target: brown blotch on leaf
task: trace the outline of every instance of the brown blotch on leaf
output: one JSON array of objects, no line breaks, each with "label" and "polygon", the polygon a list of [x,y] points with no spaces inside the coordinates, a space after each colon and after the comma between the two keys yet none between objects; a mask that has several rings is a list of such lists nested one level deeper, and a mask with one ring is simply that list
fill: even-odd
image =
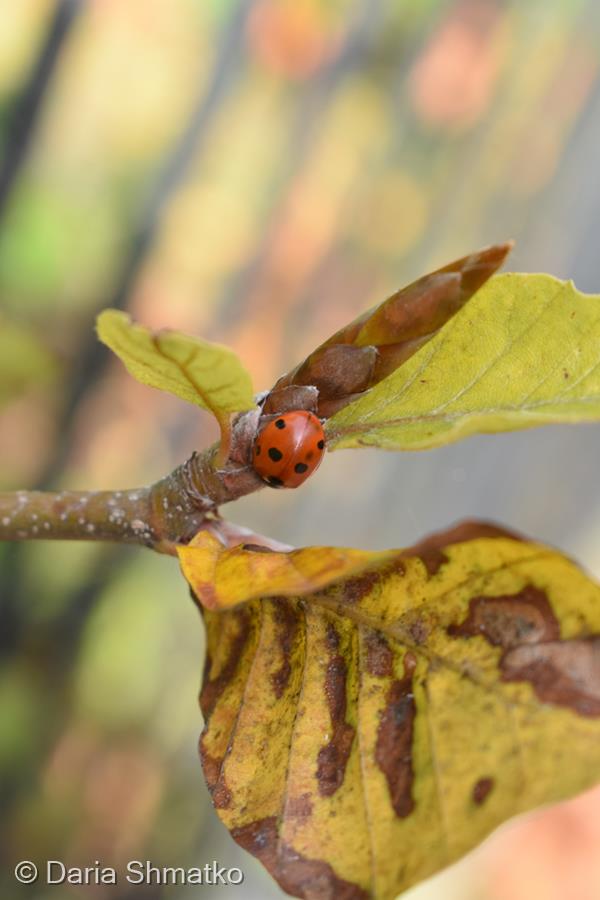
[{"label": "brown blotch on leaf", "polygon": [[376,763],[385,776],[387,781],[391,804],[397,816],[403,818],[411,814],[415,805],[412,793],[414,774],[412,756],[413,733],[416,710],[413,689],[413,676],[416,665],[416,658],[410,650],[404,656],[404,677],[393,682],[387,695],[385,707],[380,716],[375,752]]},{"label": "brown blotch on leaf", "polygon": [[308,818],[312,815],[313,807],[311,796],[309,793],[304,793],[296,797],[292,797],[288,798],[285,809],[285,816],[295,818]]},{"label": "brown blotch on leaf", "polygon": [[429,576],[434,576],[449,559],[439,548],[432,546],[426,546],[424,541],[424,545],[416,545],[412,554],[421,560]]},{"label": "brown blotch on leaf", "polygon": [[492,777],[482,777],[475,784],[472,791],[472,797],[473,801],[476,805],[480,805],[484,803],[494,786],[495,782]]},{"label": "brown blotch on leaf", "polygon": [[275,552],[272,547],[266,546],[268,545],[249,543],[247,543],[242,545],[241,549],[248,552],[267,553],[271,553]]},{"label": "brown blotch on leaf", "polygon": [[205,719],[210,716],[219,698],[227,685],[233,678],[242,655],[244,647],[249,638],[251,621],[249,613],[242,609],[233,614],[237,618],[238,631],[230,640],[229,652],[220,673],[211,681],[208,676],[210,669],[205,669],[205,676],[200,696],[200,707]]},{"label": "brown blotch on leaf", "polygon": [[334,625],[331,622],[327,624],[326,633],[326,642],[329,650],[335,651],[339,649],[340,639],[339,635]]},{"label": "brown blotch on leaf", "polygon": [[423,644],[426,642],[430,632],[428,625],[424,621],[422,616],[416,618],[406,626],[409,635],[414,644],[419,645]]},{"label": "brown blotch on leaf", "polygon": [[516,533],[487,522],[475,520],[466,520],[444,531],[435,533],[403,551],[403,556],[420,558],[430,576],[434,576],[447,561],[447,556],[442,552],[445,548],[452,545],[482,538],[507,538],[515,540],[524,540],[521,536]]},{"label": "brown blotch on leaf", "polygon": [[200,739],[199,747],[203,770],[208,786],[211,793],[218,780],[222,762],[221,758],[217,759],[205,750],[203,736]]},{"label": "brown blotch on leaf", "polygon": [[347,664],[343,656],[337,652],[340,642],[340,638],[333,624],[329,622],[326,633],[326,643],[330,652],[330,656],[326,671],[324,687],[332,726],[332,737],[319,751],[317,759],[317,770],[316,774],[319,792],[323,796],[332,796],[342,784],[355,733],[354,727],[345,721],[347,706]]},{"label": "brown blotch on leaf", "polygon": [[380,579],[380,575],[376,572],[368,572],[362,575],[346,579],[343,584],[343,599],[347,602],[352,604],[357,603],[364,597],[369,595]]},{"label": "brown blotch on leaf", "polygon": [[450,625],[446,632],[453,637],[469,637],[481,634],[492,645],[510,648],[524,644],[535,644],[547,641],[556,641],[560,636],[559,625],[544,591],[532,586],[528,586],[516,594],[487,597],[479,596],[470,599],[468,616],[463,623]]},{"label": "brown blotch on leaf", "polygon": [[310,900],[368,900],[370,894],[359,886],[340,878],[329,863],[321,860],[307,858],[279,839],[276,816],[272,816],[231,830],[232,836],[242,847],[259,859],[287,893]]},{"label": "brown blotch on leaf", "polygon": [[210,672],[212,667],[212,657],[208,649],[207,649],[205,653],[204,666],[203,665],[202,685],[206,685],[208,681]]},{"label": "brown blotch on leaf", "polygon": [[276,699],[280,699],[288,684],[291,673],[291,664],[290,659],[298,630],[298,618],[292,603],[284,598],[277,598],[273,603],[277,639],[281,653],[281,665],[271,676],[271,682]]},{"label": "brown blotch on leaf", "polygon": [[377,677],[390,677],[393,673],[393,662],[394,658],[393,653],[387,641],[383,635],[376,631],[370,630],[365,638],[366,656],[366,660],[365,664],[366,670],[370,675]]},{"label": "brown blotch on leaf", "polygon": [[232,794],[224,779],[222,772],[222,768],[223,760],[215,757],[207,752],[202,739],[200,740],[200,753],[203,770],[205,777],[212,799],[213,805],[218,809],[222,809],[229,808],[233,799]]},{"label": "brown blotch on leaf", "polygon": [[230,807],[233,798],[230,790],[226,784],[224,779],[222,777],[215,786],[214,790],[212,792],[212,798],[213,804],[216,809],[225,809]]},{"label": "brown blotch on leaf", "polygon": [[569,708],[581,716],[600,717],[600,636],[596,635],[584,638],[561,640],[559,624],[544,591],[532,586],[528,586],[516,594],[493,597],[477,596],[470,601],[468,615],[463,623],[448,626],[447,633],[454,637],[483,636],[490,644],[504,648],[499,664],[503,682],[526,681],[530,683],[540,701]]},{"label": "brown blotch on leaf", "polygon": [[600,636],[596,635],[589,638],[551,641],[540,644],[524,644],[504,652],[500,665],[503,681],[528,681],[541,701],[569,708],[581,716],[600,717]]},{"label": "brown blotch on leaf", "polygon": [[363,598],[368,596],[381,584],[385,584],[387,579],[394,575],[405,576],[406,567],[400,558],[396,558],[358,576],[345,579],[343,583],[343,601],[352,604],[360,602]]}]

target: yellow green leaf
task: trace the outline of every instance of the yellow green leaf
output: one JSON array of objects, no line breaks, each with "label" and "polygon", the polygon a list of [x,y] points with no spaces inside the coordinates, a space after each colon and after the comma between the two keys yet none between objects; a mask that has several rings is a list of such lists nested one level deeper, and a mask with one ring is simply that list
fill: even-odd
[{"label": "yellow green leaf", "polygon": [[[600,588],[560,553],[489,526],[468,523],[410,549],[365,559],[364,568],[300,597],[279,594],[241,602],[239,572],[230,571],[231,590],[239,605],[232,609],[205,611],[208,653],[201,702],[206,724],[200,745],[204,770],[218,815],[241,845],[258,857],[288,893],[301,897],[390,898],[459,858],[510,816],[576,793],[600,780]],[[254,550],[221,550],[222,559],[236,562]],[[255,598],[255,584],[248,582],[247,598]],[[227,592],[225,568],[220,592]],[[332,549],[320,548],[325,561]]]},{"label": "yellow green leaf", "polygon": [[116,310],[105,310],[98,316],[97,325],[98,336],[122,361],[132,376],[142,383],[171,393],[184,400],[213,412],[222,421],[228,414],[251,409],[254,405],[251,377],[235,353],[224,346],[170,330],[153,332],[141,325],[134,323],[127,314]]},{"label": "yellow green leaf", "polygon": [[582,294],[571,284],[546,275],[505,274],[493,277],[447,325],[402,366],[360,398],[334,415],[325,426],[329,449],[374,445],[387,449],[425,449],[445,444],[475,433],[514,430],[546,424],[598,420],[600,412],[600,296]]}]

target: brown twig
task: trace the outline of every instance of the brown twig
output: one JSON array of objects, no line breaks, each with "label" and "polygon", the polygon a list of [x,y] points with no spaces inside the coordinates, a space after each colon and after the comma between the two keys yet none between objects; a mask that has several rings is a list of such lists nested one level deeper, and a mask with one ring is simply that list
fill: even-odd
[{"label": "brown twig", "polygon": [[221,465],[219,455],[220,445],[216,444],[201,453],[195,453],[184,463],[152,486],[129,490],[107,491],[62,491],[58,492],[26,491],[0,493],[0,540],[15,541],[42,539],[98,540],[140,544],[161,552],[173,553],[176,544],[186,543],[203,527],[212,527],[219,506],[264,487],[249,463],[250,445],[256,429],[258,409],[238,416],[232,421],[228,455]]},{"label": "brown twig", "polygon": [[59,492],[19,491],[15,493],[0,493],[0,540],[53,539],[73,539],[106,540],[141,543],[152,542],[154,534],[150,523],[150,490],[146,488],[132,491],[63,491]]}]

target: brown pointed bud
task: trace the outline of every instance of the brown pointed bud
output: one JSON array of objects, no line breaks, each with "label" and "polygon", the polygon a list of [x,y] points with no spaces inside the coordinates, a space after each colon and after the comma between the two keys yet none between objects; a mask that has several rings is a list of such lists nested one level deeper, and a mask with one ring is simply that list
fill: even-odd
[{"label": "brown pointed bud", "polygon": [[267,395],[262,406],[262,415],[280,415],[286,412],[302,409],[317,413],[318,389],[314,385],[292,384],[279,386],[279,382]]},{"label": "brown pointed bud", "polygon": [[409,358],[452,318],[504,261],[514,242],[506,242],[477,252],[453,262],[401,289],[379,305],[340,330],[319,347],[302,363],[278,381],[273,391],[293,385],[312,385],[319,390],[318,412],[321,417],[329,416],[390,374]]},{"label": "brown pointed bud", "polygon": [[377,360],[377,349],[372,346],[354,346],[350,344],[339,344],[330,346],[322,346],[309,356],[297,369],[285,376],[277,382],[276,389],[284,383],[313,385],[318,389],[320,399],[333,399],[343,397],[351,393],[363,392],[370,384]]},{"label": "brown pointed bud", "polygon": [[512,248],[513,242],[489,247],[453,262],[403,288],[335,334],[324,345],[351,343],[359,346],[372,345],[379,346],[409,340],[433,333],[445,324],[472,296],[476,291],[501,265]]}]

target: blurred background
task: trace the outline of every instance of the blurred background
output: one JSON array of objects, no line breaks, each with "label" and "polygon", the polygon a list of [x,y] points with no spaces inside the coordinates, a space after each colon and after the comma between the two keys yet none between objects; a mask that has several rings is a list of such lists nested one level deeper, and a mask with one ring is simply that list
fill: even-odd
[{"label": "blurred background", "polygon": [[[3,3],[0,27],[0,488],[120,488],[152,482],[216,436],[210,417],[132,381],[93,337],[94,316],[102,307],[120,306],[151,327],[175,327],[234,346],[262,391],[338,327],[422,273],[488,243],[512,237],[518,241],[509,268],[573,278],[581,289],[600,292],[598,237],[600,225],[600,5],[590,0],[131,0],[23,0]],[[135,549],[41,542],[30,546],[0,545],[0,896],[36,898],[280,897],[282,893],[259,866],[233,843],[210,807],[196,752],[201,720],[196,701],[203,658],[202,625],[173,560]],[[322,543],[378,548],[402,546],[466,516],[484,516],[559,546],[600,577],[599,426],[579,426],[482,437],[427,453],[339,452],[298,492],[263,491],[225,510],[233,520],[294,545]],[[589,900],[600,897],[600,792],[590,794],[505,827],[469,858],[409,894],[411,900]],[[17,887],[11,872],[17,860],[49,858],[80,866],[147,858],[157,865],[201,865],[213,859],[246,872],[243,888]]]}]

